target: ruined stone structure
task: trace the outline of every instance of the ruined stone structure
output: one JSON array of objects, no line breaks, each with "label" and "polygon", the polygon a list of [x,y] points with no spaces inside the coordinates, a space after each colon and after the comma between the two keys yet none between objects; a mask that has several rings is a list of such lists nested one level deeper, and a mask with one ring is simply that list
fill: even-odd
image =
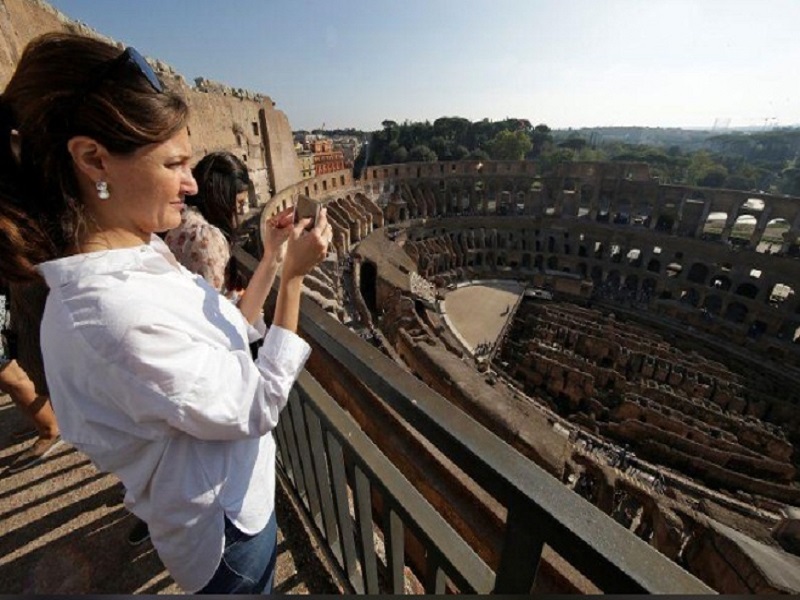
[{"label": "ruined stone structure", "polygon": [[771,398],[760,384],[762,377],[740,375],[694,351],[684,352],[664,341],[658,334],[602,314],[602,312],[569,305],[534,301],[522,303],[500,353],[511,375],[533,396],[539,396],[557,413],[573,417],[592,432],[630,446],[638,456],[691,475],[719,489],[751,493],[789,504],[800,504],[800,487],[791,485],[797,478],[792,446],[783,427],[762,421],[771,404],[779,404],[788,390],[774,386],[776,398]]},{"label": "ruined stone structure", "polygon": [[[798,337],[800,310],[793,283],[799,280],[800,205],[796,199],[743,192],[660,185],[642,164],[570,164],[551,177],[539,177],[532,162],[485,163],[454,162],[370,167],[361,181],[311,180],[286,191],[285,198],[266,208],[271,214],[302,190],[325,200],[334,219],[337,263],[353,265],[331,289],[351,290],[340,296],[315,284],[310,292],[330,312],[428,384],[641,537],[722,592],[760,592],[793,589],[778,573],[787,565],[800,566],[798,559],[782,551],[796,543],[788,507],[800,504],[798,477],[800,435]],[[462,281],[510,278],[550,290],[553,300],[522,298],[489,364],[474,360],[445,324],[435,302],[453,285]]]},{"label": "ruined stone structure", "polygon": [[445,163],[368,168],[364,189],[385,199],[387,223],[413,219],[408,235],[416,245],[440,248],[443,252],[421,251],[420,272],[430,278],[461,268],[525,274],[558,274],[558,278],[592,282],[596,294],[646,308],[648,313],[683,321],[698,330],[797,365],[800,347],[794,343],[800,323],[800,300],[793,287],[798,278],[800,223],[796,199],[744,192],[659,185],[642,164],[563,165],[560,174],[540,178],[531,163],[500,163],[485,164],[481,170],[471,163]]}]

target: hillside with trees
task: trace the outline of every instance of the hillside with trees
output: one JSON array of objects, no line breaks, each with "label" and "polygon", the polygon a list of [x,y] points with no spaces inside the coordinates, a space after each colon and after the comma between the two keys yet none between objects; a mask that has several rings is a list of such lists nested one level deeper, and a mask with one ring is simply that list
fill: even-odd
[{"label": "hillside with trees", "polygon": [[722,133],[671,128],[594,128],[553,131],[545,124],[534,125],[527,119],[512,118],[496,121],[485,119],[474,122],[462,117],[441,117],[432,122],[409,122],[383,121],[381,130],[363,134],[366,143],[355,161],[354,173],[357,178],[365,166],[411,162],[433,162],[439,160],[534,160],[545,174],[562,161],[635,161],[649,164],[653,173],[661,182],[743,190],[757,190],[800,196],[800,127],[762,131]]}]

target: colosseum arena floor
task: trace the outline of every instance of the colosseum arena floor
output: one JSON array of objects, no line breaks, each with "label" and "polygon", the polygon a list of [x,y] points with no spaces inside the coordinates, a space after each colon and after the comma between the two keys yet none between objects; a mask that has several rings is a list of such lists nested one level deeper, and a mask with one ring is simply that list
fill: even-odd
[{"label": "colosseum arena floor", "polygon": [[484,281],[478,284],[465,285],[446,293],[444,305],[446,313],[446,320],[452,330],[471,351],[480,343],[487,342],[494,344],[508,319],[513,316],[513,308],[525,287],[518,282],[500,281]]}]

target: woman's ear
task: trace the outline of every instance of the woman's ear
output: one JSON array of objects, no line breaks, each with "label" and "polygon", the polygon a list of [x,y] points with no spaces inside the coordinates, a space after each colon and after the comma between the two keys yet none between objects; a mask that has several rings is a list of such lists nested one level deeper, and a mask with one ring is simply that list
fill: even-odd
[{"label": "woman's ear", "polygon": [[69,140],[67,144],[68,150],[78,171],[85,175],[94,182],[107,179],[106,166],[106,162],[109,154],[104,146],[92,138],[85,136],[75,136]]}]

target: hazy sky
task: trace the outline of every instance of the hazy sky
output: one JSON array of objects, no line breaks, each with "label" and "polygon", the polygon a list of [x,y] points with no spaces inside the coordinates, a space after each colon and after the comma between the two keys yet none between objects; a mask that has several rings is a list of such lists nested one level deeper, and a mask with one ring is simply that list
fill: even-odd
[{"label": "hazy sky", "polygon": [[441,116],[461,116],[472,120],[517,117],[558,128],[609,125],[712,127],[717,119],[732,126],[800,125],[800,0],[338,0],[51,0],[51,4],[69,16],[170,64],[191,83],[197,75],[269,95],[287,115],[294,129],[355,127],[368,130],[380,128],[381,120],[433,120]]}]

